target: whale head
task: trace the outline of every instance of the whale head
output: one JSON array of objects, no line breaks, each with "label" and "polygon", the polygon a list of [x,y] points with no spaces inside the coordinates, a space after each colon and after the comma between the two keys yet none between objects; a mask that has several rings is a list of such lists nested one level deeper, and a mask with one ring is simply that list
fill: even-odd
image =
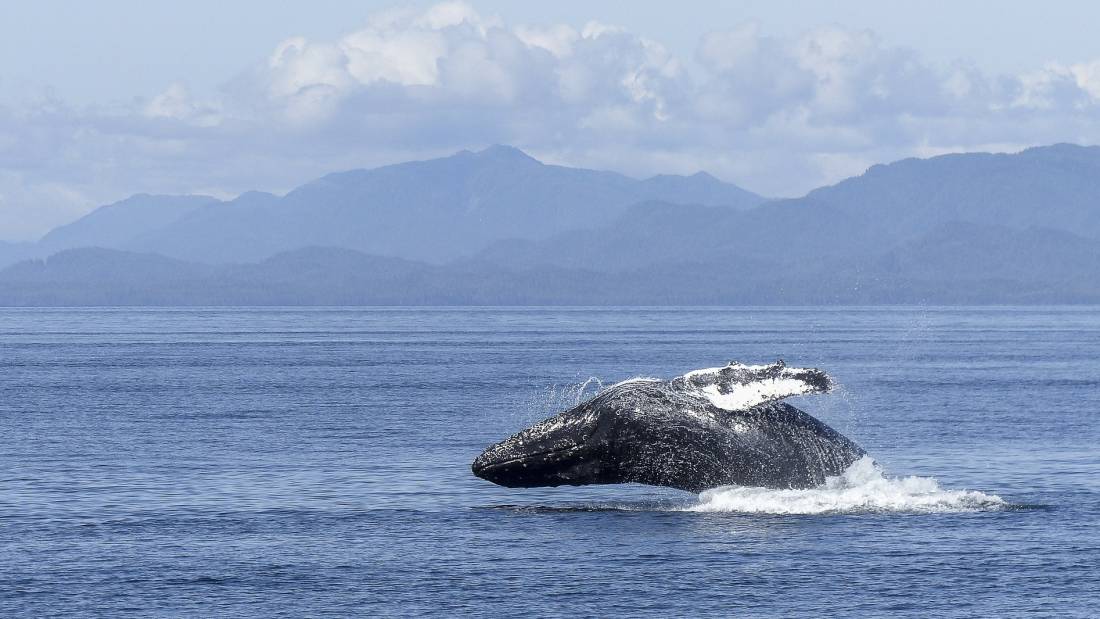
[{"label": "whale head", "polygon": [[622,481],[615,465],[605,457],[609,426],[606,416],[594,408],[582,405],[536,424],[488,448],[473,461],[472,471],[478,477],[506,487],[530,487],[608,483],[618,483]]}]

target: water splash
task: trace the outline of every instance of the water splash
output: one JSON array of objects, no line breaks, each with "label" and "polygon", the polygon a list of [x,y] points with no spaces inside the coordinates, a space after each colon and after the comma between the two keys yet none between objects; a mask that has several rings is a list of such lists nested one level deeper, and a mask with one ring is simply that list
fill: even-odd
[{"label": "water splash", "polygon": [[[573,405],[575,406],[604,390],[604,383],[597,377],[593,376],[578,385],[566,390],[566,393],[573,394]],[[594,384],[596,390],[590,395],[587,394],[589,387]]]},{"label": "water splash", "polygon": [[551,416],[574,407],[604,390],[606,386],[600,378],[593,376],[577,383],[563,385],[553,384],[535,393],[517,408],[523,413],[519,416],[523,422],[531,422]]},{"label": "water splash", "polygon": [[699,495],[698,502],[685,507],[685,511],[772,514],[887,513],[937,513],[985,511],[1006,509],[1008,505],[1001,497],[976,491],[942,489],[934,478],[922,477],[891,478],[886,476],[870,457],[866,456],[853,464],[841,475],[828,478],[823,486],[808,489],[780,490],[752,487],[726,486],[705,491]]}]

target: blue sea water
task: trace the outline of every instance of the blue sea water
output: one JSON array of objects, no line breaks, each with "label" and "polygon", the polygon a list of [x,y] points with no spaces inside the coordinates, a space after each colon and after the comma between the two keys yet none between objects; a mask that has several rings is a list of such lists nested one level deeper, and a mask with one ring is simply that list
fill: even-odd
[{"label": "blue sea water", "polygon": [[[1094,308],[296,309],[74,309],[0,310],[0,616],[554,616],[1097,616],[1100,599],[1100,309]],[[667,377],[729,360],[765,361],[826,368],[842,385],[835,393],[791,401],[863,445],[883,471],[863,470],[809,493],[725,489],[703,496],[640,485],[514,490],[473,478],[468,464],[486,446],[595,392],[604,383],[641,375]]]}]

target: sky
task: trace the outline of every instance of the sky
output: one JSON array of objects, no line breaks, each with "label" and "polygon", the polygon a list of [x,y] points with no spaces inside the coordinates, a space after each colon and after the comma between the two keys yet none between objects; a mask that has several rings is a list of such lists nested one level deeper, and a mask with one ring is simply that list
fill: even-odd
[{"label": "sky", "polygon": [[769,196],[793,196],[861,172],[874,163],[960,151],[1014,152],[1028,146],[1064,141],[1091,144],[1100,142],[1100,43],[1087,24],[1100,23],[1100,3],[1086,2],[755,2],[512,2],[493,0],[442,3],[371,1],[153,3],[123,0],[78,3],[44,0],[4,4],[0,30],[0,240],[30,240],[97,207],[135,193],[203,193],[227,198],[252,188],[280,193],[328,172],[438,156],[497,143],[512,144],[547,162],[614,170],[635,176],[703,171]]}]

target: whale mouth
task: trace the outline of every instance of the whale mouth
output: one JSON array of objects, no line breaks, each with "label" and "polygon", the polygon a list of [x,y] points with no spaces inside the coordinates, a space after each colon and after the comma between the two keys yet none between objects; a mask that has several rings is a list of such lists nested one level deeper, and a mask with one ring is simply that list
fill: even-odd
[{"label": "whale mouth", "polygon": [[573,479],[569,472],[576,464],[585,460],[587,449],[581,445],[563,447],[501,458],[494,458],[496,450],[491,448],[476,458],[471,467],[475,476],[505,487],[528,487],[564,485],[573,483]]},{"label": "whale mouth", "polygon": [[471,468],[475,476],[505,487],[536,487],[585,484],[585,479],[600,472],[599,441],[592,440],[599,425],[597,416],[592,414],[563,413],[540,422],[488,448],[473,461]]},{"label": "whale mouth", "polygon": [[475,460],[472,467],[475,474],[482,472],[513,465],[525,466],[528,460],[543,458],[550,458],[558,454],[562,454],[568,452],[578,451],[581,447],[563,447],[560,448],[537,452],[500,460],[494,461],[487,457],[488,453],[484,453]]}]

